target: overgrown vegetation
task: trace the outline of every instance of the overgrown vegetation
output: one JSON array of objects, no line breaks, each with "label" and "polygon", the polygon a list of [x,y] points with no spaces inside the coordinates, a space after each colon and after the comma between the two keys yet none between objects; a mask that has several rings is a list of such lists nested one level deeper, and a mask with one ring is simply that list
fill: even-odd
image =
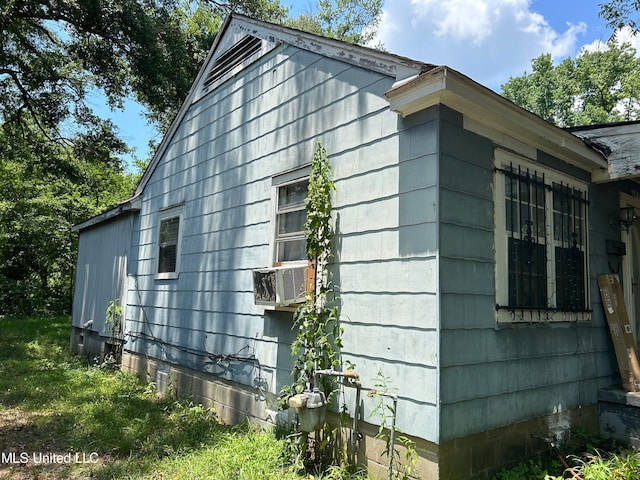
[{"label": "overgrown vegetation", "polygon": [[70,311],[72,278],[74,273],[77,245],[75,235],[71,231],[71,226],[115,205],[132,194],[137,178],[135,173],[125,173],[117,156],[126,150],[126,146],[114,138],[112,132],[105,130],[100,137],[77,137],[70,146],[48,141],[44,134],[36,130],[23,131],[15,125],[0,126],[0,242],[0,315],[53,314]]},{"label": "overgrown vegetation", "polygon": [[[96,365],[71,355],[68,350],[69,317],[48,318],[0,319],[0,452],[52,453],[61,454],[73,452],[92,460],[91,453],[97,453],[97,463],[25,465],[0,462],[0,477],[14,479],[38,478],[44,480],[67,478],[128,479],[147,479],[170,478],[180,480],[211,479],[266,480],[300,480],[304,478],[293,471],[288,459],[282,453],[287,444],[282,435],[248,424],[232,427],[221,424],[214,411],[193,403],[169,398],[159,400],[153,387],[142,384],[133,376]],[[586,454],[573,455],[565,451],[566,458],[584,480],[616,479],[625,480],[640,478],[640,455],[633,450],[617,448],[590,437],[572,451]],[[495,480],[560,480],[565,469],[554,455],[545,459],[528,461],[496,475]],[[363,470],[334,466],[313,479],[338,480],[367,479]]]},{"label": "overgrown vegetation", "polygon": [[[153,387],[139,382],[136,377],[96,365],[69,354],[68,344],[70,320],[67,316],[48,319],[29,318],[0,319],[0,452],[25,452],[31,459],[34,454],[77,454],[88,463],[34,464],[33,460],[26,464],[8,462],[6,458],[0,464],[0,477],[17,479],[34,478],[49,480],[65,478],[132,479],[170,479],[257,480],[267,479],[290,480],[302,478],[293,472],[282,454],[284,441],[269,430],[248,424],[232,427],[221,424],[213,410],[187,401],[179,401],[174,398],[159,399]],[[331,479],[364,478],[360,475],[352,477],[343,469],[333,469]]]},{"label": "overgrown vegetation", "polygon": [[[93,110],[96,93],[103,93],[110,108],[120,109],[126,100],[134,99],[146,109],[146,118],[162,133],[174,119],[226,17],[232,11],[279,23],[285,23],[348,41],[365,42],[375,30],[381,15],[382,2],[378,0],[320,0],[298,19],[289,17],[289,8],[276,0],[144,0],[60,1],[32,0],[3,2],[0,17],[0,184],[0,315],[62,314],[69,313],[77,245],[71,226],[113,207],[133,194],[139,175],[125,164],[123,158],[132,153],[114,123],[97,116]],[[134,159],[137,168],[143,167],[149,159]]]},{"label": "overgrown vegetation", "polygon": [[[396,388],[391,385],[391,378],[387,376],[380,370],[374,380],[375,389],[370,391],[368,395],[376,400],[376,404],[369,417],[378,417],[379,428],[376,437],[385,441],[389,468],[388,475],[399,480],[407,480],[416,473],[416,468],[418,457],[414,442],[408,437],[402,433],[395,423],[395,419],[397,412],[397,397],[394,392]],[[402,446],[404,451],[403,455],[398,447]]]},{"label": "overgrown vegetation", "polygon": [[[331,195],[335,188],[332,178],[331,168],[327,153],[321,142],[317,142],[312,161],[306,205],[306,219],[304,227],[306,241],[307,259],[314,274],[308,289],[305,302],[295,311],[293,328],[298,333],[291,346],[291,354],[294,358],[292,385],[285,386],[280,394],[279,403],[280,408],[288,408],[288,401],[292,396],[319,389],[330,405],[336,389],[335,376],[319,376],[314,372],[322,370],[341,370],[339,350],[342,346],[342,329],[339,322],[338,302],[329,265],[331,257],[331,242],[333,234],[331,211],[332,207]],[[337,468],[348,468],[346,454],[341,447],[342,429],[326,424],[311,435],[304,431],[296,431],[288,437],[289,444],[287,450],[291,462],[300,472],[326,473]],[[342,410],[346,415],[346,406]]]},{"label": "overgrown vegetation", "polygon": [[492,480],[562,480],[566,478],[579,478],[583,480],[630,480],[640,478],[640,453],[634,449],[603,439],[583,430],[577,430],[572,433],[572,438],[570,442],[557,448],[550,448],[548,455],[524,461],[513,467],[503,469],[494,476]]},{"label": "overgrown vegetation", "polygon": [[[326,151],[319,141],[314,152],[306,203],[306,221],[304,225],[308,260],[315,269],[314,284],[307,293],[306,300],[295,312],[293,329],[297,330],[297,335],[291,346],[291,354],[294,358],[293,375],[294,381],[292,385],[284,388],[281,397],[281,406],[287,407],[286,402],[291,395],[302,393],[313,381],[313,371],[319,369],[336,369],[340,367],[338,351],[341,346],[341,331],[339,323],[337,302],[328,264],[331,257],[331,240],[333,232],[331,225],[331,193],[335,188],[331,176],[331,168]],[[329,399],[333,391],[332,386],[325,385],[325,394]]]}]

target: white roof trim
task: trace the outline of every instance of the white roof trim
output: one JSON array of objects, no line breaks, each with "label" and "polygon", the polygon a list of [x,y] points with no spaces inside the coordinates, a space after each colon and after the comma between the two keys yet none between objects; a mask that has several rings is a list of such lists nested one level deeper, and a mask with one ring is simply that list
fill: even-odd
[{"label": "white roof trim", "polygon": [[316,35],[283,26],[261,21],[237,14],[232,14],[227,18],[213,44],[204,63],[197,76],[185,101],[143,175],[135,194],[140,195],[169,145],[172,138],[194,99],[200,98],[198,94],[203,77],[209,69],[219,46],[227,32],[238,33],[255,36],[273,43],[284,43],[328,57],[336,59],[358,66],[394,77],[398,81],[414,77],[421,72],[434,68],[436,66],[384,52]]},{"label": "white roof trim", "polygon": [[490,124],[493,129],[526,143],[534,142],[536,147],[568,163],[595,174],[607,168],[607,163],[603,156],[572,134],[543,120],[487,88],[456,71],[445,66],[441,66],[394,86],[386,95],[390,103],[390,108],[404,117],[437,104],[444,104],[481,123]]},{"label": "white roof trim", "polygon": [[112,219],[128,212],[138,212],[141,208],[141,200],[140,196],[135,196],[121,203],[116,207],[91,218],[81,223],[72,226],[71,231],[74,232],[81,231]]}]

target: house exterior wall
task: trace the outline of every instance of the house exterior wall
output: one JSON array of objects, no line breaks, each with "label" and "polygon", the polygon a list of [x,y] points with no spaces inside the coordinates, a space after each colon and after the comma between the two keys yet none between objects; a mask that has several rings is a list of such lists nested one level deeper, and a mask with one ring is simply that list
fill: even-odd
[{"label": "house exterior wall", "polygon": [[[76,352],[92,356],[102,356],[104,352],[103,344],[110,333],[109,327],[105,324],[107,307],[111,301],[118,300],[124,307],[128,288],[128,273],[132,234],[133,214],[128,214],[95,227],[81,231],[79,237],[77,266],[75,276],[72,316],[72,329],[71,346]],[[90,327],[84,327],[89,321],[93,321]]]},{"label": "house exterior wall", "polygon": [[[437,228],[437,168],[439,111],[437,107],[410,118],[398,120],[393,113],[386,121],[397,130],[389,139],[380,138],[372,148],[366,146],[361,150],[362,160],[357,166],[335,157],[336,193],[335,211],[337,228],[334,270],[335,282],[339,287],[345,331],[343,357],[355,364],[365,388],[372,388],[379,371],[390,380],[390,385],[399,397],[398,426],[404,432],[435,442],[438,435],[438,389]],[[374,406],[374,400],[363,398],[364,419],[371,422],[377,421],[368,417]],[[353,409],[353,394],[345,401]],[[371,155],[376,159],[376,165],[370,164]]]},{"label": "house exterior wall", "polygon": [[[440,178],[440,240],[441,360],[440,370],[441,406],[441,443],[537,418],[545,418],[543,436],[568,430],[583,407],[597,404],[597,389],[617,382],[617,371],[596,282],[596,275],[609,272],[604,246],[606,238],[619,239],[620,232],[610,228],[609,217],[618,211],[616,189],[609,186],[590,186],[589,233],[591,322],[540,323],[496,326],[495,258],[494,247],[493,150],[501,141],[463,130],[463,117],[452,115],[453,120],[442,123]],[[578,171],[542,152],[538,152],[538,162],[549,167],[585,178],[585,172]]]},{"label": "house exterior wall", "polygon": [[[334,202],[336,225],[334,279],[340,290],[344,331],[343,358],[354,363],[365,387],[372,387],[379,369],[390,378],[402,400],[397,423],[402,430],[434,441],[437,437],[437,341],[436,179],[437,117],[429,113],[419,128],[410,122],[400,126],[383,95],[395,79],[286,45],[280,47],[191,106],[143,192],[139,228],[133,233],[140,238],[134,280],[130,283],[125,362],[146,357],[218,377],[255,390],[258,407],[253,415],[267,417],[278,389],[292,380],[289,346],[293,337],[291,312],[266,311],[253,303],[251,270],[272,266],[270,242],[273,234],[272,178],[276,175],[309,164],[317,141],[321,141],[330,155],[337,190]],[[177,279],[157,280],[155,274],[159,211],[177,205],[184,215],[180,273]],[[166,372],[153,366],[151,381],[165,380]],[[374,401],[364,398],[366,420]],[[353,392],[347,391],[345,401],[353,409]]]}]

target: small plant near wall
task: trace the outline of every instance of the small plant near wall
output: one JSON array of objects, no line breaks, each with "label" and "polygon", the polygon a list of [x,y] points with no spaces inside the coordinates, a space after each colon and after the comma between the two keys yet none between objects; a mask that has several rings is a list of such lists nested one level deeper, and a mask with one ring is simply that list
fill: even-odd
[{"label": "small plant near wall", "polygon": [[123,309],[118,299],[110,301],[106,311],[105,322],[109,329],[110,338],[115,339],[120,338],[121,334],[121,326],[123,311]]},{"label": "small plant near wall", "polygon": [[[418,456],[414,442],[405,435],[401,431],[396,425],[397,405],[397,395],[393,392],[397,389],[391,386],[391,379],[380,370],[374,380],[376,389],[370,391],[368,396],[378,400],[369,417],[378,417],[380,425],[376,437],[385,441],[386,445],[386,453],[388,460],[388,479],[408,480],[411,476],[416,474],[416,467]],[[399,446],[404,447],[404,455],[400,452]]]},{"label": "small plant near wall", "polygon": [[122,325],[123,309],[118,298],[109,302],[105,316],[105,325],[107,326],[109,335],[109,342],[112,346],[113,350],[110,354],[110,358],[105,358],[104,362],[106,363],[117,364],[120,360],[122,348]]},{"label": "small plant near wall", "polygon": [[[333,233],[331,212],[332,208],[331,195],[335,188],[332,178],[331,166],[325,149],[319,141],[314,151],[306,203],[306,216],[305,231],[307,252],[310,268],[314,275],[310,281],[314,284],[308,290],[305,302],[295,311],[293,328],[297,330],[297,335],[291,346],[291,353],[294,358],[293,373],[294,383],[283,388],[279,400],[279,408],[289,408],[289,398],[315,388],[324,393],[326,401],[330,403],[336,389],[334,377],[314,376],[315,371],[340,369],[339,350],[342,346],[341,336],[343,331],[339,324],[338,301],[328,266],[331,259],[331,242]],[[316,430],[311,443],[307,432],[297,432],[292,435],[289,455],[294,465],[305,470],[326,470],[335,459],[335,445],[340,434],[326,425]]]}]

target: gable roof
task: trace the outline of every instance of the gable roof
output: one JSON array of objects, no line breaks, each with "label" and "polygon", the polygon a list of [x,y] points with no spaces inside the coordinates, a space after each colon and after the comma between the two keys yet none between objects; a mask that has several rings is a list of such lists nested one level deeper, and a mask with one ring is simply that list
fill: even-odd
[{"label": "gable roof", "polygon": [[115,208],[75,226],[75,232],[113,218],[122,213],[139,207],[139,198],[169,146],[179,126],[193,103],[213,91],[218,85],[234,75],[262,54],[280,44],[287,44],[394,78],[394,84],[386,95],[391,109],[404,116],[442,102],[453,108],[460,107],[462,113],[482,122],[488,115],[501,132],[529,138],[533,127],[535,139],[548,151],[589,171],[606,170],[606,162],[598,152],[570,133],[550,124],[485,87],[449,67],[431,64],[371,48],[348,43],[295,29],[258,20],[239,14],[231,14],[224,22],[186,98],[146,169],[132,197]]},{"label": "gable roof", "polygon": [[168,131],[155,153],[136,190],[135,195],[141,194],[190,106],[193,102],[203,96],[202,89],[211,84],[211,73],[220,67],[217,61],[221,58],[229,57],[228,53],[248,37],[260,38],[274,45],[284,43],[331,58],[393,77],[396,82],[401,82],[437,67],[434,65],[370,48],[344,42],[295,29],[254,19],[243,15],[234,13],[227,17],[211,48],[207,57],[195,80],[187,97]]}]

